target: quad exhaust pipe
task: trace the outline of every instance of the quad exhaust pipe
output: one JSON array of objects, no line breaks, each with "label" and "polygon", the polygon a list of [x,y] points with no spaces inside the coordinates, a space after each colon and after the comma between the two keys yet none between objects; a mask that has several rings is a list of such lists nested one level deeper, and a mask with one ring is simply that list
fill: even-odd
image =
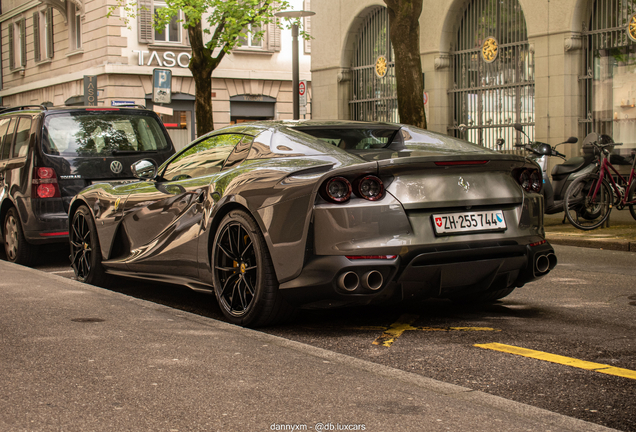
[{"label": "quad exhaust pipe", "polygon": [[358,276],[354,271],[350,271],[342,274],[338,279],[338,284],[339,288],[343,289],[350,292],[355,290],[359,287],[360,281]]},{"label": "quad exhaust pipe", "polygon": [[372,270],[364,273],[361,279],[356,272],[352,271],[345,272],[338,277],[337,284],[339,288],[351,292],[353,292],[361,286],[367,290],[376,291],[382,287],[384,281],[381,272],[376,270]]},{"label": "quad exhaust pipe", "polygon": [[362,286],[367,289],[374,291],[380,289],[383,283],[383,277],[381,273],[377,270],[373,270],[365,273],[362,277]]},{"label": "quad exhaust pipe", "polygon": [[544,275],[555,267],[557,263],[557,259],[555,253],[549,253],[545,255],[538,255],[535,259],[534,267],[537,274],[540,275]]}]

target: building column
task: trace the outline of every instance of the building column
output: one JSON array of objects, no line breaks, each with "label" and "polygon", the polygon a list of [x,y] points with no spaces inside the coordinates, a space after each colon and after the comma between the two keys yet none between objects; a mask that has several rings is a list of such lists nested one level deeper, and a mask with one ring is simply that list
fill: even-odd
[{"label": "building column", "polygon": [[427,115],[427,126],[428,130],[446,134],[448,133],[447,128],[452,123],[452,116],[450,110],[448,90],[452,88],[453,83],[450,65],[450,58],[448,53],[438,53],[425,54],[421,56],[422,62],[422,68],[425,75],[425,90],[428,95],[428,100],[426,109]]},{"label": "building column", "polygon": [[[530,50],[534,50],[535,62],[535,140],[548,143],[553,146],[565,141],[569,136],[575,136],[579,138],[579,144],[564,144],[557,150],[569,157],[579,155],[580,143],[584,139],[580,135],[579,120],[582,116],[583,103],[583,89],[578,78],[581,73],[581,67],[583,54],[581,37],[568,31],[554,34],[529,38]],[[563,162],[557,158],[549,158],[549,173],[553,165]]]}]

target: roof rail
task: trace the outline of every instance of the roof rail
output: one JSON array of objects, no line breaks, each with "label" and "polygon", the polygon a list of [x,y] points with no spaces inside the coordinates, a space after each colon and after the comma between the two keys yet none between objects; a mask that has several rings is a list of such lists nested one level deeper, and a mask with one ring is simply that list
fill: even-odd
[{"label": "roof rail", "polygon": [[4,107],[0,108],[0,113],[5,113],[14,111],[18,111],[32,109],[39,109],[48,110],[47,106],[40,104],[42,105],[29,105],[10,107]]},{"label": "roof rail", "polygon": [[116,108],[121,107],[128,108],[132,107],[136,108],[147,109],[147,107],[142,105],[136,104],[119,104],[117,105],[112,107],[112,108]]}]

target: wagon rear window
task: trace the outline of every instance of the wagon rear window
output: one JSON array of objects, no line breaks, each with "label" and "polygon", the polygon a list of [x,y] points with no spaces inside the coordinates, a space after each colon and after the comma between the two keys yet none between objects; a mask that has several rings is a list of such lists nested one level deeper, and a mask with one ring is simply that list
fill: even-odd
[{"label": "wagon rear window", "polygon": [[88,113],[74,114],[67,114],[50,116],[46,119],[43,144],[45,153],[53,155],[72,156],[110,156],[117,152],[149,152],[160,151],[168,149],[169,145],[157,120],[151,116],[114,113]]}]

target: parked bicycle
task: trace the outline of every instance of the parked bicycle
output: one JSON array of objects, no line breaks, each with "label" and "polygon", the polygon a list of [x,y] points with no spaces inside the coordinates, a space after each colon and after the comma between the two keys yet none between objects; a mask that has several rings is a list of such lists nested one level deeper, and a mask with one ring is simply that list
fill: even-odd
[{"label": "parked bicycle", "polygon": [[[635,171],[636,157],[633,157],[628,181],[623,177],[610,162],[610,147],[621,145],[621,143],[601,143],[597,141],[590,143],[595,149],[599,171],[579,178],[572,183],[566,192],[564,207],[567,219],[576,227],[582,230],[591,230],[600,226],[609,218],[612,208],[615,207],[620,210],[628,206],[632,217],[636,220],[636,186]],[[619,185],[612,174],[622,183],[624,187]]]}]

